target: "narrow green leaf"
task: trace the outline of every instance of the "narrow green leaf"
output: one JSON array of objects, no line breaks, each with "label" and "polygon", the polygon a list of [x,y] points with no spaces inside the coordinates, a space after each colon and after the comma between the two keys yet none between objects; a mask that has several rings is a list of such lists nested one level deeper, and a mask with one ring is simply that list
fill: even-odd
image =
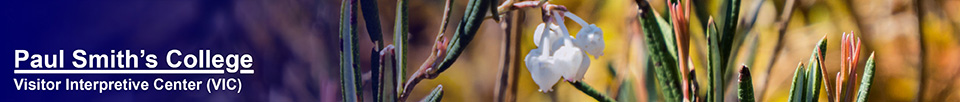
[{"label": "narrow green leaf", "polygon": [[875,59],[874,52],[873,54],[872,52],[870,57],[867,61],[864,69],[864,73],[860,84],[857,98],[857,102],[866,102],[868,97],[870,88],[872,84],[873,77],[876,70]]},{"label": "narrow green leaf", "polygon": [[397,100],[398,82],[400,82],[396,79],[397,75],[397,69],[395,69],[396,64],[395,63],[395,54],[392,54],[395,47],[392,45],[387,45],[381,51],[379,60],[382,68],[380,70],[382,75],[379,76],[382,81],[380,87],[379,91],[381,96],[380,102],[389,102]]},{"label": "narrow green leaf", "polygon": [[467,4],[469,5],[466,10],[463,18],[458,25],[455,33],[447,46],[448,49],[445,56],[438,65],[437,73],[445,71],[448,68],[453,64],[464,50],[470,44],[483,21],[487,12],[487,7],[490,7],[490,2],[482,2],[482,0],[472,0]]},{"label": "narrow green leaf", "polygon": [[[395,18],[394,29],[394,37],[395,53],[397,61],[395,66],[397,70],[396,77],[397,81],[397,86],[402,86],[402,82],[406,81],[406,60],[407,54],[408,30],[408,0],[397,0],[397,13]],[[397,88],[397,93],[400,93],[404,91],[403,88]]]},{"label": "narrow green leaf", "polygon": [[642,6],[639,8],[642,13],[639,17],[644,28],[644,34],[659,34],[661,41],[665,46],[668,53],[675,58],[677,57],[676,44],[675,38],[673,33],[672,26],[669,22],[662,17],[658,15],[652,7],[650,7],[648,2],[644,0],[637,0],[638,4],[643,3],[642,5],[649,5],[647,6]]},{"label": "narrow green leaf", "polygon": [[357,42],[358,38],[356,35],[356,16],[355,12],[357,9],[356,5],[357,0],[343,0],[341,5],[340,24],[340,39],[341,43],[340,60],[341,88],[343,101],[357,101],[361,98],[359,89],[360,85],[360,80],[357,62]]},{"label": "narrow green leaf", "polygon": [[[382,72],[382,76],[383,82],[381,82],[382,85],[380,90],[381,92],[381,102],[385,102],[394,101],[398,98],[397,90],[402,88],[398,88],[399,82],[398,80],[394,80],[392,79],[396,79],[397,70],[392,67],[396,65],[391,64],[389,65],[382,66],[384,67],[384,71]],[[392,60],[384,60],[387,61],[394,61]]]},{"label": "narrow green leaf", "polygon": [[747,66],[743,65],[740,72],[739,79],[739,88],[738,90],[739,94],[738,94],[740,102],[753,102],[755,101],[753,89],[751,74],[750,70]]},{"label": "narrow green leaf", "polygon": [[826,38],[823,38],[818,42],[816,47],[811,55],[811,56],[808,62],[807,72],[808,84],[806,89],[808,90],[805,95],[806,97],[805,101],[809,102],[814,101],[818,101],[819,99],[819,94],[823,79],[822,77],[823,72],[820,70],[822,66],[822,61],[821,61],[824,57],[825,56],[821,53],[826,51]]},{"label": "narrow green leaf", "polygon": [[720,37],[719,32],[715,23],[712,18],[709,18],[708,23],[707,31],[708,49],[707,47],[708,53],[708,67],[707,65],[708,73],[708,78],[710,81],[710,87],[708,95],[712,101],[719,102],[723,101],[723,77],[720,75],[723,75],[722,70],[723,57],[721,57],[720,52],[719,43]]},{"label": "narrow green leaf", "polygon": [[659,26],[658,28],[663,32],[659,34],[661,34],[668,51],[670,55],[674,57],[674,58],[678,58],[678,54],[676,42],[676,38],[674,32],[672,28],[672,24],[667,21],[669,20],[665,20],[665,18],[660,16],[654,15],[654,18],[656,18],[657,23]]},{"label": "narrow green leaf", "polygon": [[804,91],[804,96],[805,96],[803,100],[806,102],[810,102],[817,101],[819,97],[819,90],[822,83],[821,82],[820,70],[815,68],[819,63],[815,61],[811,63],[809,63],[809,64],[806,70],[807,70],[806,77],[807,82],[804,88],[802,88],[806,90],[802,90],[800,91]]},{"label": "narrow green leaf", "polygon": [[440,102],[441,98],[442,100],[443,92],[443,86],[441,85],[439,85],[430,92],[425,98],[420,101],[421,102]]},{"label": "narrow green leaf", "polygon": [[721,53],[723,57],[728,57],[730,52],[729,52],[732,46],[732,41],[737,32],[736,31],[737,26],[739,18],[740,4],[741,0],[726,0],[722,6],[723,7],[721,14],[721,20],[720,24],[722,24],[720,28],[721,34],[720,38],[721,38],[720,44],[722,49]]},{"label": "narrow green leaf", "polygon": [[797,69],[796,69],[792,83],[791,89],[790,91],[790,95],[788,99],[789,102],[802,102],[804,97],[804,90],[803,88],[805,84],[805,82],[804,80],[806,75],[804,74],[807,72],[805,72],[803,64],[799,64]]},{"label": "narrow green leaf", "polygon": [[638,0],[639,8],[642,12],[639,15],[648,48],[648,54],[653,62],[654,68],[653,68],[656,74],[657,83],[659,84],[661,92],[663,92],[664,98],[665,101],[672,102],[680,101],[682,97],[680,94],[682,90],[679,90],[679,82],[681,81],[678,74],[678,70],[675,57],[669,53],[669,49],[665,43],[667,42],[663,36],[664,34],[660,28],[661,23],[656,21],[657,19],[652,11],[652,9],[647,1],[642,0]]},{"label": "narrow green leaf", "polygon": [[[383,83],[382,74],[383,70],[382,63],[371,63],[371,80],[372,80],[370,84],[374,91],[373,92],[374,100],[382,100],[383,94],[381,90]],[[372,48],[370,56],[371,56],[369,61],[380,61],[379,51],[380,50],[376,48]]]},{"label": "narrow green leaf", "polygon": [[[728,80],[732,80],[733,71],[735,71],[733,64],[732,65],[734,59],[730,59],[733,58],[730,53],[737,53],[732,51],[732,49],[737,49],[732,46],[734,45],[733,41],[735,37],[742,39],[744,37],[738,36],[736,30],[739,18],[739,12],[740,4],[741,0],[724,0],[720,14],[719,29],[719,50],[720,48],[719,55],[721,59],[719,63],[723,82],[728,82]],[[744,34],[739,34],[740,35]]]},{"label": "narrow green leaf", "polygon": [[378,7],[379,7],[376,1],[377,0],[364,0],[360,2],[364,20],[366,23],[366,28],[370,37],[371,41],[377,42],[377,48],[383,48],[384,44],[382,34],[382,30],[380,26],[380,21]]},{"label": "narrow green leaf", "polygon": [[[671,23],[663,17],[657,13],[652,7],[648,6],[644,7],[639,7],[640,11],[646,13],[640,15],[641,22],[644,26],[645,34],[660,34],[661,38],[663,39],[665,44],[667,48],[667,52],[675,58],[678,57],[676,49],[676,43]],[[645,0],[637,0],[638,5],[649,5],[649,3]],[[647,28],[646,25],[650,23],[651,27],[650,30],[653,30],[652,33],[646,33]],[[649,13],[651,15],[645,15]],[[651,20],[649,21],[643,21],[645,20]],[[644,3],[646,4],[639,4]]]}]

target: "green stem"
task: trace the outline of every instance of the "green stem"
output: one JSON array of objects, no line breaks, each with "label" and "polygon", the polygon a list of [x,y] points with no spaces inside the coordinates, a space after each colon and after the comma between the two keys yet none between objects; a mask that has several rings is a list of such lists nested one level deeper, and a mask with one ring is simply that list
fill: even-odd
[{"label": "green stem", "polygon": [[568,82],[578,89],[588,95],[594,98],[598,101],[603,102],[615,102],[613,99],[594,89],[590,86],[582,81],[577,81],[579,82]]}]

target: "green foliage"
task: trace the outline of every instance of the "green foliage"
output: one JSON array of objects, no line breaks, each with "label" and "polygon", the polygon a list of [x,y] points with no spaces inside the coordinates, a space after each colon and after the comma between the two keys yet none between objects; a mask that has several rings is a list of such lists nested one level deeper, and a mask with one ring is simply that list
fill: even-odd
[{"label": "green foliage", "polygon": [[[371,61],[380,61],[379,50],[378,48],[383,48],[384,44],[382,36],[382,31],[380,27],[380,21],[379,16],[378,5],[375,0],[362,0],[360,3],[360,9],[362,10],[364,21],[366,21],[366,28],[368,32],[370,40],[377,44],[377,47],[373,48],[371,55]],[[383,101],[384,96],[381,87],[382,89],[384,79],[379,75],[384,72],[384,67],[378,63],[373,63],[371,68],[371,72],[373,76],[372,78],[371,85],[373,85],[373,89],[377,94],[374,95],[374,100]]]},{"label": "green foliage", "polygon": [[796,69],[792,83],[791,89],[790,91],[790,95],[788,99],[789,102],[802,102],[803,97],[804,99],[803,89],[805,84],[805,80],[804,79],[806,76],[804,68],[802,63],[800,64],[799,64],[797,69]]},{"label": "green foliage", "polygon": [[396,78],[397,70],[394,66],[396,66],[394,62],[395,57],[392,53],[394,49],[394,45],[389,45],[379,52],[382,52],[375,57],[382,57],[378,60],[381,67],[380,70],[381,74],[374,74],[379,76],[380,80],[379,85],[380,89],[377,89],[380,96],[378,100],[381,102],[385,102],[396,101],[398,92],[398,86],[401,85],[397,83],[401,80]]},{"label": "green foliage", "polygon": [[811,55],[810,59],[808,62],[807,77],[809,81],[807,81],[809,85],[807,85],[808,92],[806,92],[805,96],[810,97],[804,100],[809,102],[813,101],[817,101],[819,99],[819,95],[823,78],[823,74],[822,70],[823,66],[822,61],[824,57],[822,53],[826,51],[826,38],[824,38],[819,41],[817,45],[818,45],[814,50],[814,51]]},{"label": "green foliage", "polygon": [[[720,30],[719,42],[720,55],[723,59],[718,62],[725,65],[720,66],[725,72],[727,67],[733,67],[728,64],[729,60],[730,54],[736,52],[731,52],[731,49],[734,49],[733,42],[734,36],[737,35],[736,29],[739,17],[740,0],[726,0],[721,7],[723,7],[721,13],[720,23],[721,25],[718,30]],[[742,35],[744,34],[739,34]]]},{"label": "green foliage", "polygon": [[875,71],[876,64],[874,54],[872,52],[870,57],[866,63],[863,76],[861,79],[861,83],[860,84],[857,98],[856,102],[866,102],[870,87],[872,83],[873,78]]},{"label": "green foliage", "polygon": [[660,26],[665,23],[657,22],[662,20],[662,18],[657,17],[654,13],[649,3],[643,0],[637,0],[641,11],[640,18],[645,36],[648,52],[650,59],[653,63],[657,81],[660,91],[665,96],[664,100],[670,102],[676,102],[682,100],[680,81],[676,60],[674,56],[669,51],[668,45],[670,41],[668,41],[662,36],[667,35],[673,35],[664,32],[670,29],[664,30],[665,28],[669,28],[669,26]]},{"label": "green foliage", "polygon": [[[481,2],[485,0],[471,0],[468,5],[463,18],[458,25],[456,31],[453,36],[450,42],[447,46],[448,50],[444,58],[439,63],[437,67],[437,73],[445,71],[448,68],[453,64],[464,50],[469,43],[473,40],[474,36],[478,30],[484,19],[486,14],[491,9],[486,9],[492,5],[496,5],[489,2]],[[496,13],[496,11],[493,12]]]},{"label": "green foliage", "polygon": [[723,94],[722,96],[723,90],[722,92],[723,86],[722,71],[721,67],[723,66],[721,60],[723,59],[720,54],[719,44],[720,38],[719,32],[716,23],[710,18],[707,25],[706,32],[708,41],[708,45],[707,52],[708,50],[707,72],[710,86],[708,90],[707,100],[711,100],[717,102],[722,101]]},{"label": "green foliage", "polygon": [[797,69],[795,73],[793,83],[791,89],[791,95],[789,98],[789,102],[810,102],[819,100],[819,95],[822,83],[823,83],[823,67],[822,60],[826,56],[822,53],[826,51],[826,38],[824,38],[819,41],[817,45],[814,49],[808,62],[808,66],[804,69],[802,62]]},{"label": "green foliage", "polygon": [[356,30],[357,24],[355,11],[357,10],[357,0],[343,0],[341,8],[340,21],[340,38],[341,44],[340,57],[340,62],[341,88],[343,101],[357,101],[361,98],[359,89],[360,87],[360,80],[357,62],[357,41],[358,39]]},{"label": "green foliage", "polygon": [[[674,32],[672,29],[672,25],[666,20],[662,17],[656,15],[652,16],[656,19],[656,25],[660,25],[656,28],[659,28],[661,32],[659,35],[661,36],[663,41],[662,41],[666,48],[666,53],[667,51],[671,57],[677,58],[678,56],[677,46]],[[657,34],[655,33],[650,33],[653,34]]]},{"label": "green foliage", "polygon": [[370,37],[371,41],[377,42],[378,49],[379,48],[383,48],[384,44],[382,34],[382,30],[380,26],[380,21],[378,7],[379,7],[375,0],[363,0],[360,2],[361,6],[360,7],[362,11],[363,15],[364,21],[366,21],[366,28]]},{"label": "green foliage", "polygon": [[[397,58],[396,67],[397,71],[395,75],[398,83],[402,83],[406,78],[406,69],[407,47],[408,23],[408,4],[407,4],[409,0],[397,0],[397,13],[395,18],[394,29],[394,37],[395,53]],[[398,92],[404,92],[403,88],[398,88]]]},{"label": "green foliage", "polygon": [[[666,101],[681,101],[680,87],[692,87],[690,86],[679,86],[679,81],[685,81],[676,75],[681,71],[686,71],[676,67],[678,60],[682,60],[685,58],[678,58],[676,49],[674,32],[671,28],[674,22],[668,22],[655,14],[653,9],[646,0],[636,0],[639,6],[641,12],[640,19],[643,28],[648,49],[648,54],[653,62],[660,91],[664,96]],[[738,34],[737,28],[739,17],[739,8],[740,0],[729,0],[724,2],[723,9],[721,9],[721,23],[717,24],[711,20],[706,25],[705,29],[707,38],[708,52],[707,78],[709,81],[706,98],[701,98],[710,101],[723,101],[724,83],[730,81],[724,76],[733,75],[728,67],[732,67],[730,60],[736,59],[730,55],[740,46],[734,44],[734,39],[743,39],[745,34]],[[699,8],[696,14],[707,14],[702,12],[706,12]],[[696,92],[692,92],[691,96],[695,96]],[[698,99],[692,97],[689,99]]]},{"label": "green foliage", "polygon": [[753,89],[751,74],[750,69],[746,66],[742,66],[741,69],[739,79],[739,81],[738,98],[740,102],[753,102],[755,101]]},{"label": "green foliage", "polygon": [[[382,89],[383,84],[383,80],[381,76],[383,69],[382,65],[379,63],[373,63],[369,65],[373,66],[370,68],[374,68],[376,69],[371,69],[371,81],[370,86],[371,84],[375,94],[372,96],[374,96],[374,100],[379,101],[384,100],[382,99],[383,95]],[[380,54],[379,53],[378,49],[374,48],[371,51],[371,58],[370,56],[371,61],[380,61],[380,56],[376,56]]]},{"label": "green foliage", "polygon": [[441,85],[439,85],[430,92],[427,96],[420,101],[421,102],[440,102],[441,98],[442,100],[443,92],[443,86]]},{"label": "green foliage", "polygon": [[[378,45],[371,52],[371,60],[379,61],[379,63],[372,64],[371,77],[374,92],[376,92],[374,100],[379,101],[404,101],[403,95],[408,94],[405,90],[403,82],[407,81],[406,74],[407,52],[409,49],[408,43],[409,25],[408,0],[397,0],[397,4],[396,15],[394,25],[394,44],[389,46],[384,47],[382,32],[380,26],[378,6],[375,0],[363,0],[363,3],[358,0],[343,0],[341,7],[340,22],[340,36],[341,44],[340,59],[341,89],[344,101],[360,101],[361,84],[358,67],[357,54],[357,11],[362,7],[364,17],[371,41]],[[482,22],[487,11],[494,11],[498,0],[489,1],[479,0],[471,0],[467,9],[464,17],[459,24],[450,43],[449,43],[447,52],[442,52],[446,56],[439,62],[439,66],[433,67],[439,69],[427,69],[435,71],[434,75],[439,73],[450,67],[459,55],[466,47],[472,39]],[[424,100],[438,101],[442,95],[442,88],[438,87],[431,95]],[[407,83],[411,85],[405,87],[413,87],[417,83]]]}]

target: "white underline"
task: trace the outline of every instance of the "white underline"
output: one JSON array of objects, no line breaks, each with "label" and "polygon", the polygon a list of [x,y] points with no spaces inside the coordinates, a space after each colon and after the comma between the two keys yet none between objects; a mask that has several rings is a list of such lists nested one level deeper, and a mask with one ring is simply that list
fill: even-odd
[{"label": "white underline", "polygon": [[254,70],[240,70],[240,72],[239,70],[240,74],[253,74],[254,72]]},{"label": "white underline", "polygon": [[[205,69],[201,70],[14,70],[14,74],[225,74],[225,70],[221,69]],[[240,74],[252,74],[255,72],[252,70],[239,70]]]}]

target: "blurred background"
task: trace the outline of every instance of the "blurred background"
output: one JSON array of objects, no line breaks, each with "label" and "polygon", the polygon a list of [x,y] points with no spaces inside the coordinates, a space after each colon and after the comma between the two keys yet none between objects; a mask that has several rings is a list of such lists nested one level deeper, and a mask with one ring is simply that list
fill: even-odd
[{"label": "blurred background", "polygon": [[[93,94],[81,92],[48,93],[32,92],[20,93],[26,97],[4,95],[13,101],[228,101],[254,101],[297,102],[318,101],[327,102],[340,101],[338,19],[341,0],[219,0],[209,1],[175,0],[150,1],[144,0],[122,1],[54,1],[22,1],[0,3],[5,45],[10,49],[35,49],[40,53],[79,48],[104,51],[111,49],[144,49],[152,51],[165,51],[172,48],[184,50],[211,49],[218,51],[252,53],[256,58],[257,75],[242,76],[250,90],[240,94],[206,94],[174,92],[136,92]],[[749,32],[736,62],[752,67],[755,90],[760,100],[778,102],[787,100],[792,74],[797,63],[807,59],[816,41],[825,36],[828,40],[826,63],[827,73],[836,73],[839,69],[839,42],[841,34],[855,32],[863,42],[862,58],[857,68],[861,71],[869,52],[876,52],[878,69],[870,96],[870,101],[889,102],[941,102],[960,101],[960,89],[957,84],[960,73],[960,0],[798,0],[787,25],[783,37],[778,36],[785,0],[744,0],[741,4],[741,18],[751,11],[757,11],[755,25]],[[523,9],[516,11],[518,25],[514,27],[518,48],[515,53],[503,52],[505,36],[504,26],[491,19],[485,20],[476,37],[452,67],[433,80],[423,80],[408,99],[414,101],[424,97],[435,86],[442,84],[445,88],[443,101],[458,102],[489,102],[499,99],[523,102],[536,101],[564,101],[579,102],[595,100],[566,83],[557,83],[553,92],[541,93],[522,63],[514,59],[509,66],[508,88],[498,89],[501,62],[504,54],[521,57],[536,46],[531,41],[536,24],[542,23],[540,9]],[[639,102],[659,99],[652,92],[645,64],[645,52],[640,26],[637,20],[637,4],[632,0],[550,0],[552,4],[562,5],[589,23],[595,23],[603,30],[606,43],[605,55],[593,60],[583,81],[604,93],[615,96],[622,85],[632,85]],[[426,59],[441,22],[444,0],[410,0],[409,34],[410,46],[407,69],[409,75]],[[386,42],[392,42],[396,0],[378,0],[381,24]],[[694,67],[703,71],[705,55],[705,39],[701,27],[691,26],[691,50]],[[360,61],[365,80],[369,78],[370,52],[375,45],[370,40],[365,29],[364,21],[360,21]],[[467,0],[455,0],[448,32],[453,30],[463,14]],[[697,3],[705,3],[711,15],[716,15],[721,0],[691,0]],[[664,0],[651,0],[654,9],[661,13],[665,12]],[[107,79],[128,76],[102,75],[91,75],[83,77]],[[574,22],[567,20],[571,32],[580,30]],[[779,54],[774,55],[776,43],[782,40],[783,44]],[[705,21],[692,14],[691,23],[699,24]],[[46,98],[38,95],[57,95],[65,98]],[[143,75],[134,78],[153,78],[158,76]],[[497,97],[499,90],[507,90],[502,97]],[[220,76],[180,76],[200,78]],[[36,76],[10,75],[17,77],[32,77]],[[707,75],[698,71],[697,76]],[[700,82],[707,81],[701,77]]]}]

